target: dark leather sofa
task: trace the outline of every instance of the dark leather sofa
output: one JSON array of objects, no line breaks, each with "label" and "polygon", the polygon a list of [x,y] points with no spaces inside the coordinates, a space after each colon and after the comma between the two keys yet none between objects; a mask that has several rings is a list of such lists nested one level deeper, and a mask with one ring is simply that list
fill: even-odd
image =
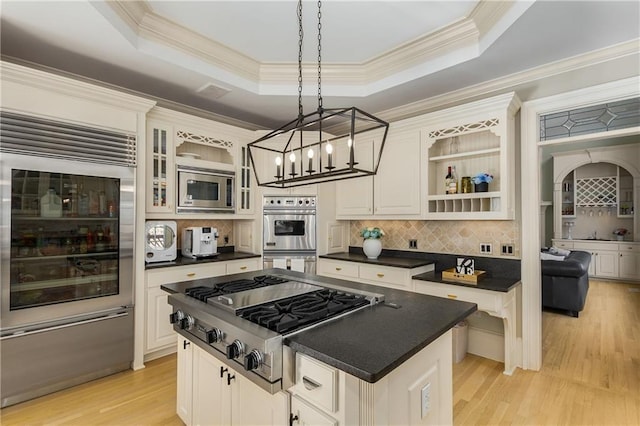
[{"label": "dark leather sofa", "polygon": [[583,310],[586,299],[589,286],[588,270],[591,259],[591,253],[580,251],[573,251],[563,260],[541,260],[542,276],[542,303],[543,307],[567,311],[571,316],[578,317],[579,312]]}]

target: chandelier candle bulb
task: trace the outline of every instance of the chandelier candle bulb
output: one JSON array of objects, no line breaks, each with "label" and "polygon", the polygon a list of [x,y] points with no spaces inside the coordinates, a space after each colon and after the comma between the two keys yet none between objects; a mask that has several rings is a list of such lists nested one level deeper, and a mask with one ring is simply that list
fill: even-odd
[{"label": "chandelier candle bulb", "polygon": [[333,169],[334,168],[332,162],[332,156],[333,148],[331,144],[329,143],[328,142],[326,146],[326,150],[328,157],[328,164],[326,168],[329,170]]},{"label": "chandelier candle bulb", "polygon": [[294,152],[291,152],[289,159],[291,163],[291,171],[290,175],[293,176],[295,176],[296,175],[295,166],[296,157]]},{"label": "chandelier candle bulb", "polygon": [[313,159],[314,153],[312,149],[310,149],[307,151],[308,161],[308,168],[307,172],[310,174],[311,174],[316,171],[314,170],[313,169]]},{"label": "chandelier candle bulb", "polygon": [[354,150],[353,141],[351,137],[350,137],[347,142],[347,143],[349,150],[349,156],[350,154],[349,161],[349,166],[353,167],[353,166],[358,163],[355,163],[354,154]]},{"label": "chandelier candle bulb", "polygon": [[280,179],[281,177],[281,167],[282,161],[281,157],[277,157],[275,158],[276,170],[276,179]]}]

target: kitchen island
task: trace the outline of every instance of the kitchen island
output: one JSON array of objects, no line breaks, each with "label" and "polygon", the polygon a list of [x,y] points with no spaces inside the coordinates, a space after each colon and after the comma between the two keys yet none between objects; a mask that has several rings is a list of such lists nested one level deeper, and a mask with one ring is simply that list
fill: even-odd
[{"label": "kitchen island", "polygon": [[[244,362],[240,357],[229,359],[223,351],[214,349],[202,339],[186,330],[184,321],[173,326],[181,335],[181,344],[185,349],[194,343],[197,350],[204,349],[210,358],[220,365],[220,372],[230,368],[234,375],[227,375],[221,386],[231,386],[232,379],[241,382],[244,390],[250,389],[252,401],[266,411],[261,423],[277,423],[283,419],[283,410],[300,424],[325,421],[329,424],[349,424],[356,423],[387,424],[399,421],[404,424],[439,424],[452,422],[452,355],[451,328],[478,308],[475,304],[330,278],[277,269],[271,269],[227,276],[162,285],[164,291],[181,294],[193,286],[211,287],[229,280],[250,279],[264,275],[280,276],[287,280],[323,287],[335,287],[356,293],[364,292],[382,295],[372,304],[301,330],[280,336],[283,342],[282,376],[271,384],[271,392],[266,392],[244,379],[256,382],[255,371],[245,370],[251,354],[246,354]],[[232,403],[221,411],[235,412],[238,425],[259,419],[242,419],[241,410],[235,410]],[[192,389],[201,388],[196,368],[192,365],[191,384],[182,385]],[[213,399],[208,403],[201,401],[193,406],[208,408],[224,403]],[[196,414],[194,409],[193,414],[201,419],[180,417],[187,423],[196,423],[208,414]],[[236,391],[236,404],[242,404],[243,396]],[[190,306],[207,305],[195,300]],[[193,399],[208,398],[206,392]],[[195,328],[206,326],[196,320]],[[287,408],[285,401],[291,401],[291,409]],[[230,346],[236,342],[228,340],[225,345]],[[220,312],[220,317],[228,316],[226,312]]]}]

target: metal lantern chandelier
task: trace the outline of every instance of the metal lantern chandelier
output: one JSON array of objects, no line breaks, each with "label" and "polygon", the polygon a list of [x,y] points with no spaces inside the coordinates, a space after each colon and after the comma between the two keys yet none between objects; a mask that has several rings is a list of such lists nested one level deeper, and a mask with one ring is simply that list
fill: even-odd
[{"label": "metal lantern chandelier", "polygon": [[285,188],[372,175],[376,174],[387,135],[389,124],[355,107],[339,108],[323,108],[321,89],[321,1],[318,1],[318,110],[305,116],[302,105],[302,50],[303,40],[302,17],[302,0],[299,0],[297,9],[299,28],[298,83],[298,117],[281,127],[248,144],[249,154],[258,186]]}]

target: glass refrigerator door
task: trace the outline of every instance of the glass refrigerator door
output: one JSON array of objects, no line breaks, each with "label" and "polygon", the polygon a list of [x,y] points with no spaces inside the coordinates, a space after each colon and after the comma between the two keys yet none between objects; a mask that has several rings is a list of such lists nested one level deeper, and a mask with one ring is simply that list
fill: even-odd
[{"label": "glass refrigerator door", "polygon": [[119,293],[119,243],[118,238],[120,203],[120,179],[113,178],[13,169],[11,173],[11,236],[10,259],[10,310],[15,310],[92,298],[115,295]]}]

